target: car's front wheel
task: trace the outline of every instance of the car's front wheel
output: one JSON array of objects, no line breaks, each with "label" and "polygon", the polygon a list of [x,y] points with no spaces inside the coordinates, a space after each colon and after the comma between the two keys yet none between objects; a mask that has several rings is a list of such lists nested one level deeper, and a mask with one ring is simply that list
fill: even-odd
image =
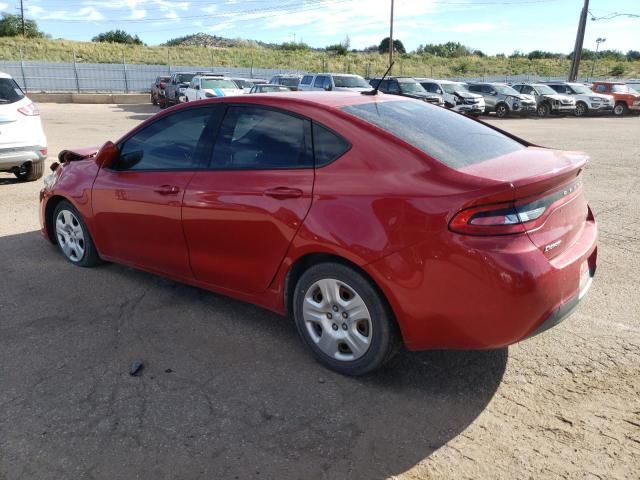
[{"label": "car's front wheel", "polygon": [[551,110],[549,104],[547,103],[541,103],[537,108],[537,115],[540,117],[545,117],[549,116]]},{"label": "car's front wheel", "polygon": [[575,116],[579,117],[583,117],[587,115],[589,111],[588,106],[583,102],[577,102],[575,111],[574,112]]},{"label": "car's front wheel", "polygon": [[346,375],[363,375],[380,367],[395,353],[398,341],[395,321],[385,301],[367,278],[354,269],[339,263],[322,263],[309,268],[299,279],[293,298],[293,315],[299,333],[318,361],[329,368]]},{"label": "car's front wheel", "polygon": [[618,102],[615,106],[613,111],[616,116],[621,116],[626,114],[628,109],[626,103],[622,102]]},{"label": "car's front wheel", "polygon": [[73,264],[84,267],[92,267],[100,263],[100,259],[92,239],[86,226],[81,216],[77,210],[72,204],[65,200],[60,202],[56,207],[53,214],[53,228],[55,237],[58,245],[64,257]]},{"label": "car's front wheel", "polygon": [[496,106],[496,114],[498,118],[505,118],[509,116],[509,109],[507,105],[503,103],[501,103]]}]

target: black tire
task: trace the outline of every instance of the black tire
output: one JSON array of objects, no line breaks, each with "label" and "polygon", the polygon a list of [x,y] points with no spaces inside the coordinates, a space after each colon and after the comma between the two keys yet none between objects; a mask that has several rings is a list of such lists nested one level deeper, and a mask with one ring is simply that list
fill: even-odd
[{"label": "black tire", "polygon": [[618,102],[614,107],[614,108],[613,112],[615,116],[623,116],[629,112],[629,110],[627,104],[623,102]]},{"label": "black tire", "polygon": [[23,182],[34,181],[39,179],[43,176],[44,172],[44,160],[39,160],[41,161],[36,161],[27,163],[18,171],[14,172],[14,174],[18,180]]},{"label": "black tire", "polygon": [[151,101],[153,105],[158,105],[158,97],[152,93],[151,96]]},{"label": "black tire", "polygon": [[510,115],[509,107],[504,103],[500,103],[496,105],[496,116],[501,119],[506,118]]},{"label": "black tire", "polygon": [[160,97],[159,102],[158,101],[160,109],[166,109],[169,105],[168,106],[168,101],[166,97]]},{"label": "black tire", "polygon": [[543,118],[549,116],[551,112],[551,108],[549,104],[545,102],[544,102],[537,106],[536,112],[538,116],[539,117]]},{"label": "black tire", "polygon": [[576,108],[574,111],[574,115],[577,117],[583,117],[588,115],[589,113],[589,109],[586,103],[580,101],[576,103]]},{"label": "black tire", "polygon": [[[297,283],[293,296],[293,315],[296,326],[301,337],[319,363],[330,369],[345,375],[356,376],[363,375],[379,368],[392,358],[398,349],[400,338],[394,318],[386,301],[368,279],[354,269],[339,263],[323,263],[312,266],[304,272]],[[324,279],[335,280],[345,284],[363,300],[370,318],[370,328],[367,332],[367,337],[370,337],[368,348],[359,358],[348,360],[341,360],[334,358],[322,351],[312,338],[303,315],[303,305],[308,291],[317,282]],[[335,323],[343,322],[342,317],[335,313],[337,319],[341,319]],[[342,323],[342,328],[347,331],[346,323]],[[340,331],[334,323],[334,330]],[[358,328],[352,324],[353,329]]]},{"label": "black tire", "polygon": [[[70,202],[63,200],[54,208],[53,216],[50,220],[50,224],[58,247],[64,258],[73,264],[82,267],[93,267],[99,265],[101,261],[89,231],[83,219],[78,211]],[[74,222],[74,226],[78,226],[82,229],[83,242],[82,247],[84,251],[82,255],[75,258],[65,253],[62,245],[63,241],[60,237],[62,236],[58,230],[57,220],[59,215],[65,211],[70,212],[77,221],[77,225]]]}]

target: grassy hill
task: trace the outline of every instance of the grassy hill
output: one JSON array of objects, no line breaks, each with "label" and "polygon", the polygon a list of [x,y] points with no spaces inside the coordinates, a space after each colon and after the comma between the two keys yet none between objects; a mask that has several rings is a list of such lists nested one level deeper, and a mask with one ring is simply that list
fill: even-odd
[{"label": "grassy hill", "polygon": [[[24,59],[54,62],[71,62],[75,51],[77,61],[85,63],[121,63],[124,57],[129,64],[146,64],[245,67],[289,69],[295,70],[348,72],[373,76],[384,72],[389,57],[375,53],[350,53],[343,56],[329,54],[321,51],[307,50],[288,51],[257,45],[253,47],[243,46],[222,48],[195,46],[160,46],[156,47],[46,39],[23,39],[19,37],[0,37],[0,60],[19,60],[21,55]],[[544,76],[564,76],[569,71],[570,60],[566,58],[531,60],[527,58],[511,58],[470,56],[452,59],[424,55],[411,54],[398,56],[394,70],[395,75],[405,75],[435,77],[465,77],[526,74]],[[609,77],[612,69],[617,65],[623,65],[625,78],[640,78],[640,61],[616,61],[601,59],[597,63],[594,77]],[[584,60],[581,65],[581,76],[588,77],[593,62]]]}]

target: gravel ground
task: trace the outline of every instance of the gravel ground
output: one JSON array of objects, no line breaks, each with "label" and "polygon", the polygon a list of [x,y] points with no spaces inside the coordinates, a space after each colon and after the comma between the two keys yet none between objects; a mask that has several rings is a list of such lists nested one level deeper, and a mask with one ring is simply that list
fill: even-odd
[{"label": "gravel ground", "polygon": [[[537,144],[588,152],[593,158],[585,173],[586,190],[600,224],[599,269],[588,296],[571,319],[542,335],[501,351],[402,353],[380,373],[359,379],[341,377],[318,366],[301,346],[291,322],[257,308],[115,264],[89,270],[72,267],[38,233],[37,194],[42,182],[18,184],[11,175],[0,174],[0,479],[73,478],[357,479],[504,478],[640,478],[640,193],[640,117],[628,118],[567,118],[494,121],[500,126]],[[116,138],[156,110],[150,106],[46,105],[41,105],[52,159],[60,148],[96,144]],[[139,357],[147,364],[140,378],[128,376],[129,363]]]}]

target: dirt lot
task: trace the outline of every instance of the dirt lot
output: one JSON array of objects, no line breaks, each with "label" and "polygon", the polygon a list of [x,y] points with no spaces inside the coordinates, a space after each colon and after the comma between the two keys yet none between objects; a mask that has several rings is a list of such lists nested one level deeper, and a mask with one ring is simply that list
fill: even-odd
[{"label": "dirt lot", "polygon": [[[117,265],[87,270],[71,266],[38,234],[37,193],[42,183],[18,184],[9,174],[0,176],[0,479],[133,478],[287,479],[470,478],[640,478],[640,256],[640,118],[502,120],[500,126],[539,144],[588,152],[592,157],[584,183],[600,224],[599,269],[592,289],[575,315],[549,332],[503,351],[402,353],[384,371],[362,379],[343,378],[318,366],[301,346],[291,322],[257,308]],[[52,159],[61,147],[89,145],[117,137],[156,110],[149,106],[41,105]],[[147,365],[141,378],[129,377],[128,365],[135,358],[143,358]]]}]

